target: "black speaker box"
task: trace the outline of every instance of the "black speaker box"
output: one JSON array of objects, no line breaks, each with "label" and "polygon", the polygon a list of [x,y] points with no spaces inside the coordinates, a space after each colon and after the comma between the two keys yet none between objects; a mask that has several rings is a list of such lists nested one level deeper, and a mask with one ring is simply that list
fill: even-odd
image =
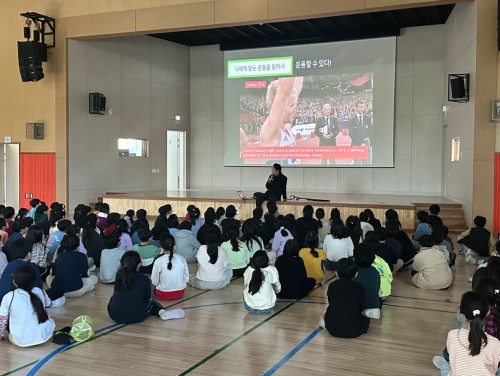
[{"label": "black speaker box", "polygon": [[450,81],[451,92],[453,97],[456,98],[461,98],[465,96],[465,85],[464,81],[462,77],[457,77],[455,78],[451,78]]},{"label": "black speaker box", "polygon": [[469,94],[470,74],[448,74],[448,101],[455,102],[463,103],[468,102],[469,98]]},{"label": "black speaker box", "polygon": [[23,82],[38,81],[44,78],[42,61],[47,61],[47,47],[45,44],[37,42],[18,42],[18,58],[20,74]]},{"label": "black speaker box", "polygon": [[89,93],[89,113],[92,114],[104,114],[106,106],[106,98],[103,94],[96,92],[98,93]]}]

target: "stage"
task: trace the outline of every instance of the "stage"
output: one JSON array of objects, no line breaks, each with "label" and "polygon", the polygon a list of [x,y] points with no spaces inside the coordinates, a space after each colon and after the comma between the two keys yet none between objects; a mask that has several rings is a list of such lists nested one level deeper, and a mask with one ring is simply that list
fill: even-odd
[{"label": "stage", "polygon": [[[415,228],[417,210],[427,210],[430,205],[435,203],[440,205],[442,211],[440,215],[452,232],[456,232],[466,227],[461,204],[441,196],[384,195],[376,194],[358,194],[311,192],[290,192],[289,196],[307,197],[313,199],[329,200],[329,202],[317,202],[309,200],[283,201],[277,203],[280,214],[293,213],[297,218],[302,216],[302,209],[304,205],[311,204],[315,209],[319,207],[325,208],[326,218],[329,218],[330,210],[336,207],[340,210],[343,219],[350,215],[357,215],[366,208],[372,209],[378,219],[383,219],[385,211],[390,208],[397,210],[404,229],[411,231]],[[103,196],[103,202],[108,203],[111,211],[123,214],[129,209],[145,209],[150,217],[156,217],[158,208],[168,203],[172,205],[173,212],[180,217],[185,216],[187,205],[194,204],[199,208],[202,216],[207,207],[225,207],[232,203],[238,208],[240,219],[250,218],[255,207],[255,200],[251,199],[243,200],[239,198],[236,190],[213,190],[189,189],[185,190],[152,191],[145,193],[136,192],[120,193],[109,192]],[[244,191],[245,197],[251,197],[254,192]],[[262,208],[265,210],[265,203]]]}]

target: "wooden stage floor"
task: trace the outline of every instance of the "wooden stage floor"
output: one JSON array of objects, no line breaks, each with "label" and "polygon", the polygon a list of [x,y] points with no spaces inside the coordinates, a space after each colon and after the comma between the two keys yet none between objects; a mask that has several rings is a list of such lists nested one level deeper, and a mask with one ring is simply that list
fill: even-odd
[{"label": "wooden stage floor", "polygon": [[[315,208],[323,207],[328,219],[330,210],[335,207],[339,208],[342,218],[346,218],[350,215],[357,215],[366,208],[371,208],[377,218],[384,218],[385,211],[390,208],[397,209],[402,226],[409,231],[415,228],[416,208],[421,207],[428,208],[430,204],[436,203],[445,208],[461,210],[461,205],[449,199],[439,196],[386,195],[374,194],[359,194],[302,192],[290,191],[288,197],[292,195],[317,199],[328,200],[330,202],[317,202],[309,200],[283,201],[277,203],[280,213],[291,213],[298,217],[302,216],[302,209],[305,204],[310,204]],[[179,216],[184,216],[188,205],[193,204],[200,208],[202,216],[207,207],[227,207],[230,203],[238,207],[240,219],[250,218],[255,207],[255,199],[241,200],[237,194],[236,190],[210,190],[192,189],[179,191],[158,191],[118,193],[108,193],[103,196],[103,201],[109,204],[111,211],[123,214],[129,209],[145,209],[150,216],[156,216],[158,208],[167,203],[172,204],[173,212]],[[254,192],[244,192],[246,197],[251,197]]]}]

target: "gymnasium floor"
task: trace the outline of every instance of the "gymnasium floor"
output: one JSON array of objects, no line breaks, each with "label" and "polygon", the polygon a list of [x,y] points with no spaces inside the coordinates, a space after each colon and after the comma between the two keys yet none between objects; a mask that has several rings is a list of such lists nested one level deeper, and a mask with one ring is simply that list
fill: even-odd
[{"label": "gymnasium floor", "polygon": [[[202,291],[188,287],[184,299],[163,303],[165,307],[185,308],[185,319],[163,321],[153,316],[140,324],[124,326],[113,323],[107,315],[106,306],[112,291],[112,286],[98,284],[92,292],[82,297],[68,300],[64,307],[49,310],[58,328],[69,325],[76,316],[86,313],[93,318],[98,333],[89,341],[67,347],[48,343],[28,349],[17,348],[6,340],[0,343],[0,375],[69,375],[73,376],[104,375],[294,375],[440,375],[432,363],[432,356],[440,353],[445,344],[446,337],[461,296],[470,286],[467,280],[475,268],[465,264],[463,256],[458,256],[453,285],[445,291],[426,291],[417,289],[411,284],[409,272],[398,273],[393,284],[393,294],[384,305],[381,320],[372,320],[367,334],[357,339],[339,339],[330,336],[327,331],[318,327],[319,318],[326,308],[325,286],[321,286],[299,301],[280,300],[271,315],[253,315],[246,312],[242,303],[242,279],[236,279],[224,290]],[[190,264],[190,269],[194,272],[195,266]],[[334,276],[328,273],[327,280]]]}]

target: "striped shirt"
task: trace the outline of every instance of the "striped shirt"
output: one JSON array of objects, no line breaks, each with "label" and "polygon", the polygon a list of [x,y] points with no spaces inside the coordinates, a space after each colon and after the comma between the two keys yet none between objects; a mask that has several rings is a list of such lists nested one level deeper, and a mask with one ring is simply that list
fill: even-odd
[{"label": "striped shirt", "polygon": [[500,341],[497,339],[487,334],[487,345],[482,347],[480,353],[474,357],[470,355],[468,336],[469,334],[469,329],[455,329],[448,332],[447,341],[447,348],[449,352],[451,370],[448,376],[494,376],[498,367],[500,360]]}]

